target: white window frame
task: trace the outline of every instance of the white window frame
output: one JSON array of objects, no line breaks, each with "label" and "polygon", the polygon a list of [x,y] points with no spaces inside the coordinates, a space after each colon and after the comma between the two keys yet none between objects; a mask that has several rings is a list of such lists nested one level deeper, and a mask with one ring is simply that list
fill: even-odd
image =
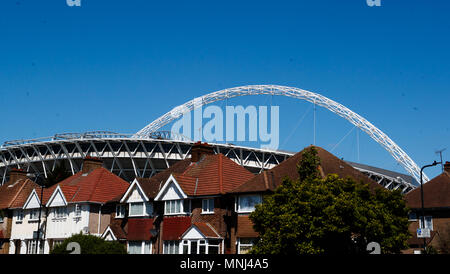
[{"label": "white window frame", "polygon": [[16,223],[22,223],[24,218],[24,210],[20,209],[22,210],[17,210],[16,219]]},{"label": "white window frame", "polygon": [[[409,213],[408,216],[408,221],[417,221],[417,213],[413,211]],[[411,218],[411,216],[415,216],[415,218]]]},{"label": "white window frame", "polygon": [[61,207],[55,207],[52,209],[53,213],[53,220],[64,220],[66,219],[68,214],[67,209],[68,208],[63,206]]},{"label": "white window frame", "polygon": [[[39,221],[39,211],[40,209],[38,208],[36,209],[31,209],[29,213],[29,219],[28,221],[30,222]],[[35,218],[33,218],[34,213],[36,214]]]},{"label": "white window frame", "polygon": [[[128,253],[131,254],[152,254],[152,242],[150,241],[129,241],[127,244],[127,252],[131,251],[130,250],[130,243],[140,243],[137,245],[140,245],[140,253]],[[149,249],[149,253],[145,253],[146,249],[146,247],[147,245]]]},{"label": "white window frame", "polygon": [[[149,216],[153,216],[153,204],[150,202],[130,202],[129,205],[129,212],[128,216],[131,217],[138,217]],[[132,215],[132,211],[131,208],[132,204],[142,204],[142,212],[138,214]]]},{"label": "white window frame", "polygon": [[254,211],[256,209],[254,208],[251,210],[242,210],[241,207],[241,200],[242,198],[254,196],[259,198],[260,200],[260,202],[254,205],[261,204],[262,202],[262,196],[258,194],[251,194],[249,195],[244,195],[238,196],[236,200],[236,204],[235,209],[237,213],[250,213]]},{"label": "white window frame", "polygon": [[116,211],[115,218],[124,218],[126,214],[126,205],[121,204],[117,204],[119,205],[116,205]]},{"label": "white window frame", "polygon": [[[204,198],[206,199],[202,199],[202,210],[201,214],[214,214],[214,198]],[[206,211],[205,208],[205,203],[206,205]]]},{"label": "white window frame", "polygon": [[[432,216],[425,216],[425,226],[427,223],[427,218],[429,218],[430,219],[431,227],[424,227],[425,228],[429,228],[432,232],[433,230],[433,220]],[[422,216],[418,217],[419,221],[419,228],[422,228],[423,227],[422,224],[422,217],[420,217]]]},{"label": "white window frame", "polygon": [[[241,254],[241,247],[252,247],[254,246],[254,242],[253,242],[249,244],[245,244],[241,243],[241,238],[237,238],[237,248],[238,254]],[[255,242],[256,240],[256,238],[248,238],[250,239],[254,239]]]},{"label": "white window frame", "polygon": [[[183,215],[190,214],[191,208],[191,200],[183,199],[175,199],[173,200],[165,200],[164,203],[164,215],[168,216],[171,215]],[[176,211],[176,210],[172,212],[170,209],[169,211],[167,210],[171,208],[171,204],[173,203],[178,203],[179,204],[178,209],[179,207],[179,211]],[[185,205],[187,205],[187,208],[185,208]],[[176,208],[176,204],[175,204],[175,208]]]},{"label": "white window frame", "polygon": [[[170,241],[163,241],[163,254],[182,254],[181,251],[181,246],[182,248],[181,241],[176,241],[172,240]],[[167,247],[170,249],[173,249],[173,251],[179,251],[177,252],[168,252]]]}]

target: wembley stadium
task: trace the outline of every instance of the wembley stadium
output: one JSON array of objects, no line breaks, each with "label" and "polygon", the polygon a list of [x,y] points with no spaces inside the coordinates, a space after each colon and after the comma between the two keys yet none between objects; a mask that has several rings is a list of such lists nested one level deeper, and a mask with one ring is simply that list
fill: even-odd
[{"label": "wembley stadium", "polygon": [[[319,94],[296,88],[272,85],[256,85],[239,87],[221,90],[194,99],[173,109],[134,134],[123,134],[105,131],[99,131],[80,133],[66,133],[42,138],[7,141],[0,148],[0,184],[5,183],[8,179],[8,173],[13,168],[19,168],[35,174],[45,176],[57,165],[63,162],[73,175],[80,170],[83,158],[87,156],[98,157],[102,159],[106,168],[129,182],[136,177],[149,177],[169,167],[176,162],[190,157],[191,148],[195,142],[186,137],[176,133],[159,130],[164,126],[179,118],[184,114],[201,106],[218,101],[240,96],[271,95],[284,96],[307,101],[318,106],[323,107],[345,119],[366,133],[375,141],[389,152],[392,157],[405,169],[408,175],[358,163],[348,162],[348,163],[388,189],[401,189],[404,194],[417,187],[420,169],[406,153],[385,134],[361,116],[342,105]],[[224,143],[210,143],[214,148],[215,153],[221,153],[252,172],[257,173],[275,166],[294,154],[294,152],[247,147]],[[428,177],[424,174],[424,182],[428,181]]]}]

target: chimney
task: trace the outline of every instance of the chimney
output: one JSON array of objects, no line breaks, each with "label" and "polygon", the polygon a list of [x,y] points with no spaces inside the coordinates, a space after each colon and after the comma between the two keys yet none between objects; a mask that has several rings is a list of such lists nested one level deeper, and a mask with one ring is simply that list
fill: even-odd
[{"label": "chimney", "polygon": [[89,173],[95,169],[102,167],[103,162],[101,159],[94,157],[86,156],[83,162],[82,171],[83,174],[88,173]]},{"label": "chimney", "polygon": [[446,163],[444,165],[444,172],[446,172],[450,174],[450,162],[446,161]]},{"label": "chimney", "polygon": [[24,179],[28,179],[27,174],[27,172],[22,169],[17,169],[13,168],[10,172],[9,177],[9,182],[14,183],[18,181],[19,180]]},{"label": "chimney", "polygon": [[205,155],[212,155],[214,154],[214,150],[212,146],[207,143],[202,143],[199,141],[192,146],[191,151],[191,162],[198,162],[204,154]]}]

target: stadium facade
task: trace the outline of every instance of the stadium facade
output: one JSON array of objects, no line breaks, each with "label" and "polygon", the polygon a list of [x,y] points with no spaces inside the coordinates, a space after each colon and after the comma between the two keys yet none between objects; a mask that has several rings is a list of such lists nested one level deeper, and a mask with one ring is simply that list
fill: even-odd
[{"label": "stadium facade", "polygon": [[[4,143],[0,149],[0,184],[7,182],[9,171],[14,168],[24,169],[28,172],[46,177],[48,173],[58,164],[64,164],[69,171],[73,174],[81,170],[83,159],[87,156],[102,158],[105,168],[128,181],[132,181],[136,177],[149,177],[169,167],[178,161],[191,157],[190,153],[194,142],[182,136],[167,132],[155,132],[148,138],[138,138],[132,135],[121,134],[110,132],[98,131],[96,132],[58,134],[51,137],[35,139],[10,141]],[[272,168],[294,154],[293,152],[268,150],[225,144],[212,143],[215,153],[221,153],[254,173],[258,173],[264,170]],[[360,164],[348,162],[353,166],[388,189],[401,189],[405,194],[416,187],[416,182],[412,176]]]}]

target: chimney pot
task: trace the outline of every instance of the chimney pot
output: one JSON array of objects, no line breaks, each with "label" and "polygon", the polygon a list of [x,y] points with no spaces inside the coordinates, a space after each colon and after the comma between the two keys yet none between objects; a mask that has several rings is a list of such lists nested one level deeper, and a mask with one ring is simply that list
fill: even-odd
[{"label": "chimney pot", "polygon": [[199,141],[192,146],[191,151],[191,162],[198,162],[204,154],[205,155],[210,155],[214,154],[214,150],[212,146],[207,143],[202,143]]},{"label": "chimney pot", "polygon": [[446,161],[446,163],[444,165],[444,171],[448,173],[450,173],[450,162]]},{"label": "chimney pot", "polygon": [[21,179],[28,179],[27,174],[27,172],[22,169],[18,169],[14,168],[10,171],[9,177],[9,181],[10,183],[14,183]]},{"label": "chimney pot", "polygon": [[102,167],[103,162],[101,159],[94,157],[88,156],[84,158],[82,169],[82,174],[89,173],[95,169]]}]

